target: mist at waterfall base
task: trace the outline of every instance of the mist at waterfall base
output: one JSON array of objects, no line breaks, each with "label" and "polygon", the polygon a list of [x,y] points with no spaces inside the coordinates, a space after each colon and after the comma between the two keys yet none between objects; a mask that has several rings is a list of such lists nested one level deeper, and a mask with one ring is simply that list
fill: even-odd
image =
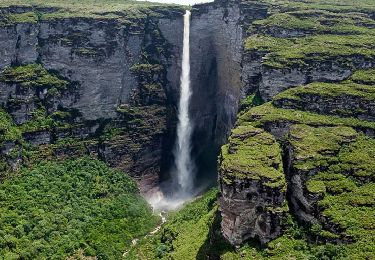
[{"label": "mist at waterfall base", "polygon": [[161,184],[165,189],[161,186],[161,190],[151,195],[148,199],[155,211],[166,210],[170,210],[178,207],[195,196],[199,192],[194,187],[194,182],[196,170],[194,163],[191,156],[191,140],[193,128],[189,113],[189,107],[191,95],[190,80],[190,12],[186,11],[184,18],[184,32],[183,41],[182,68],[180,82],[180,96],[178,110],[178,114],[177,137],[173,153],[174,157],[174,164],[170,173],[171,179],[166,182]]}]

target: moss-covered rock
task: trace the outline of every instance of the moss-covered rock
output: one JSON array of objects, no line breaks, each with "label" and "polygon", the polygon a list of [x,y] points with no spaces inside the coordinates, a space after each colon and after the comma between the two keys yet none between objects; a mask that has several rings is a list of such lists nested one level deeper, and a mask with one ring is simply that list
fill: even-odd
[{"label": "moss-covered rock", "polygon": [[299,220],[312,226],[319,225],[319,229],[312,229],[312,233],[323,241],[343,241],[350,243],[347,247],[349,255],[358,257],[358,248],[364,243],[370,243],[359,255],[368,256],[372,254],[374,249],[374,244],[370,239],[374,233],[374,226],[372,222],[372,217],[374,213],[374,193],[373,185],[375,171],[373,167],[374,149],[374,139],[358,134],[352,129],[345,127],[325,127],[315,128],[299,125],[292,128],[289,139],[289,163],[288,176],[290,180],[291,200],[294,212]]},{"label": "moss-covered rock", "polygon": [[261,129],[253,127],[249,125],[240,125],[232,131],[228,144],[223,146],[219,161],[219,184],[221,193],[220,204],[222,219],[222,232],[224,236],[231,244],[238,245],[251,238],[258,238],[263,244],[275,238],[281,234],[280,222],[287,207],[285,209],[285,200],[286,184],[281,157],[281,150],[279,145],[273,137],[273,136]]},{"label": "moss-covered rock", "polygon": [[1,74],[0,81],[10,84],[17,84],[23,87],[28,88],[30,87],[35,88],[50,88],[54,87],[58,89],[62,88],[66,88],[70,83],[68,81],[49,72],[40,64],[29,64],[29,65],[10,67],[6,68]]},{"label": "moss-covered rock", "polygon": [[[290,109],[295,109],[303,111],[308,111],[315,112],[319,114],[330,115],[337,115],[343,117],[351,117],[369,121],[375,121],[375,88],[371,81],[372,79],[372,70],[361,70],[354,73],[351,79],[340,83],[312,83],[308,85],[289,89],[277,95],[272,102],[276,107]],[[359,84],[355,82],[362,82],[365,84]]]},{"label": "moss-covered rock", "polygon": [[273,187],[281,187],[285,186],[285,180],[282,170],[281,151],[279,145],[270,134],[264,132],[264,130],[255,128],[251,126],[241,125],[232,131],[228,144],[223,146],[220,157],[221,157],[220,170],[222,173],[222,181],[229,185],[233,182],[234,179],[259,180],[266,186]]}]

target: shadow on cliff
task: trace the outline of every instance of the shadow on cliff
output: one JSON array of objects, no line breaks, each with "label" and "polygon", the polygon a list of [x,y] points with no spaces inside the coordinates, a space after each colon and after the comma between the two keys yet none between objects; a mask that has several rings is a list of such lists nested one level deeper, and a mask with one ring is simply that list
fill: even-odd
[{"label": "shadow on cliff", "polygon": [[[228,252],[233,252],[237,250],[234,247],[228,243],[226,239],[222,236],[221,231],[221,215],[218,209],[217,211],[211,225],[206,239],[204,243],[200,248],[196,256],[196,260],[220,260],[222,255],[226,254]],[[251,239],[246,243],[251,247],[258,249],[261,248],[260,244],[255,239]]]},{"label": "shadow on cliff", "polygon": [[204,260],[208,259],[213,260],[219,260],[221,255],[225,254],[227,252],[233,251],[232,246],[226,241],[222,235],[220,230],[221,216],[220,212],[217,210],[215,214],[214,220],[213,220],[211,225],[206,239],[204,243],[200,248],[195,258],[199,260]]}]

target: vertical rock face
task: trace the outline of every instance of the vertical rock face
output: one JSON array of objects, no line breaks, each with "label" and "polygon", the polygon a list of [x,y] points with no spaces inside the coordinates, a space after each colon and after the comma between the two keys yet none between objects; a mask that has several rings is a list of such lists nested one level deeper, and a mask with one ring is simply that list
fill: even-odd
[{"label": "vertical rock face", "polygon": [[277,237],[281,232],[281,221],[284,213],[287,209],[285,198],[286,186],[285,178],[283,171],[281,152],[279,145],[274,138],[263,130],[249,126],[239,126],[233,130],[227,145],[223,146],[219,163],[219,184],[221,193],[220,204],[222,219],[222,232],[225,238],[233,245],[239,245],[251,238],[256,238],[263,244]]},{"label": "vertical rock face", "polygon": [[119,103],[128,103],[131,91],[137,84],[135,75],[130,72],[131,65],[139,63],[143,36],[142,34],[134,35],[112,22],[95,21],[89,20],[72,18],[70,19],[59,20],[55,22],[41,23],[40,28],[40,34],[39,38],[41,43],[40,57],[41,61],[47,69],[51,69],[59,71],[62,75],[73,81],[80,82],[79,99],[72,106],[80,111],[85,119],[91,120],[95,120],[99,118],[112,118],[116,116],[116,109]]},{"label": "vertical rock face", "polygon": [[[13,120],[17,127],[21,129],[23,139],[37,147],[45,145],[49,147],[46,153],[39,152],[37,157],[54,156],[65,156],[64,153],[79,155],[88,153],[100,157],[112,166],[120,169],[136,178],[145,191],[158,184],[160,172],[164,166],[166,153],[172,146],[169,135],[173,134],[171,127],[174,123],[173,107],[176,102],[179,88],[180,59],[182,42],[182,9],[160,10],[156,6],[153,12],[160,14],[155,16],[146,14],[137,18],[130,24],[117,19],[69,17],[17,23],[0,26],[0,71],[10,66],[19,70],[21,75],[27,71],[26,64],[40,64],[47,75],[54,75],[69,82],[69,87],[55,91],[53,83],[41,86],[36,83],[26,87],[18,79],[3,77],[0,81],[0,103],[7,113],[11,114]],[[36,113],[45,119],[64,120],[64,128],[55,125],[29,127],[31,121],[36,121]],[[75,140],[75,145],[66,145],[58,148],[60,143],[66,143],[69,138]],[[17,13],[32,12],[27,8],[17,8]],[[3,9],[2,14],[15,11]],[[57,118],[63,112],[65,119]]]},{"label": "vertical rock face", "polygon": [[191,83],[193,91],[191,109],[191,113],[195,129],[194,141],[196,139],[195,152],[198,157],[199,165],[207,166],[215,164],[217,152],[220,146],[225,143],[235,122],[242,87],[241,76],[241,65],[243,53],[243,24],[259,18],[265,17],[267,10],[260,5],[255,4],[250,7],[242,6],[240,1],[217,1],[213,3],[194,6],[192,11],[191,34]]}]

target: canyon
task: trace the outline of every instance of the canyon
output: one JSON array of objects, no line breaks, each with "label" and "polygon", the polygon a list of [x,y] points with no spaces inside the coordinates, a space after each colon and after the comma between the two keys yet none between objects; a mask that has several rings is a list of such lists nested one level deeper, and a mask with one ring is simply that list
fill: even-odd
[{"label": "canyon", "polygon": [[[375,119],[374,91],[375,43],[373,39],[375,24],[375,5],[364,2],[359,9],[347,3],[337,6],[330,2],[322,6],[310,1],[303,3],[296,1],[271,3],[272,1],[217,0],[211,3],[195,5],[190,8],[190,80],[191,94],[188,114],[191,124],[191,159],[195,167],[192,193],[197,194],[218,183],[219,193],[207,210],[213,220],[207,235],[209,241],[200,247],[208,250],[203,259],[219,258],[214,249],[220,236],[236,249],[253,240],[259,248],[271,247],[278,241],[285,244],[292,226],[307,227],[305,241],[317,244],[348,245],[347,257],[368,257],[374,254],[372,244],[361,251],[374,233],[371,217],[374,209],[374,153]],[[141,193],[147,198],[159,192],[170,193],[170,182],[173,178],[180,92],[180,80],[182,71],[185,6],[148,4],[135,10],[115,11],[108,7],[108,11],[68,11],[57,5],[0,5],[0,118],[1,124],[0,179],[5,180],[21,169],[48,160],[56,161],[85,156],[96,158],[136,180]],[[170,230],[161,228],[163,245],[179,235]]]}]

